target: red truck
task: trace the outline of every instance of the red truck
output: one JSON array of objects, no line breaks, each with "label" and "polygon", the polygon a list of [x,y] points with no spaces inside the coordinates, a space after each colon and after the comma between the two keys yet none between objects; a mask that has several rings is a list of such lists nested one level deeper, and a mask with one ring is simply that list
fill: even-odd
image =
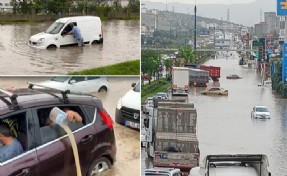
[{"label": "red truck", "polygon": [[220,67],[210,66],[200,65],[200,69],[203,70],[205,70],[209,72],[209,77],[211,77],[213,81],[218,81],[218,80],[220,77]]}]

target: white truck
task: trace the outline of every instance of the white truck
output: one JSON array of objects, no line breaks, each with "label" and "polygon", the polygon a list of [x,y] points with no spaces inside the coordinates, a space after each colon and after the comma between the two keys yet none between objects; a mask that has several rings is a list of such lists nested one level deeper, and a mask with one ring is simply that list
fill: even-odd
[{"label": "white truck", "polygon": [[271,176],[271,174],[268,170],[268,160],[266,155],[260,154],[237,154],[235,155],[207,155],[204,159],[202,163],[201,167],[196,167],[191,169],[190,171],[189,176]]},{"label": "white truck", "polygon": [[153,158],[153,166],[156,167],[179,168],[184,174],[188,175],[191,168],[198,166],[199,162],[199,154],[198,141],[196,135],[196,128],[197,114],[193,104],[191,103],[186,103],[185,100],[154,100],[154,107],[152,111],[150,111],[148,118],[144,121],[144,125],[146,129],[146,141],[147,145],[146,147],[147,155]]},{"label": "white truck", "polygon": [[173,67],[172,72],[172,88],[173,92],[177,90],[183,90],[188,91],[189,89],[189,68],[183,67]]}]

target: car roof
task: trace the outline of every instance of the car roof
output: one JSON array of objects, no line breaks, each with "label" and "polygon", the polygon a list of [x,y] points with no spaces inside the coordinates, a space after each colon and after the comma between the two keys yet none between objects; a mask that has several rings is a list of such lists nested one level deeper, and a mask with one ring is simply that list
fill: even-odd
[{"label": "car roof", "polygon": [[260,106],[253,106],[256,108],[266,108],[268,107],[264,106],[258,105]]},{"label": "car roof", "polygon": [[100,20],[100,18],[96,16],[75,16],[73,17],[67,17],[61,18],[57,20],[56,21],[56,22],[60,22],[65,23],[69,21],[73,21],[84,20],[93,20],[97,19],[95,20]]},{"label": "car roof", "polygon": [[[83,95],[77,94],[69,93],[66,98],[64,98],[62,93],[49,90],[37,89],[21,88],[23,89],[19,89],[13,90],[12,94],[16,97],[16,102],[13,103],[12,100],[13,98],[8,97],[3,94],[0,94],[0,115],[2,115],[19,110],[33,107],[49,105],[71,104],[75,103],[79,104],[96,105],[99,107],[102,107],[102,103],[101,100],[94,96],[86,94],[81,94]],[[64,101],[68,100],[68,102]]]}]

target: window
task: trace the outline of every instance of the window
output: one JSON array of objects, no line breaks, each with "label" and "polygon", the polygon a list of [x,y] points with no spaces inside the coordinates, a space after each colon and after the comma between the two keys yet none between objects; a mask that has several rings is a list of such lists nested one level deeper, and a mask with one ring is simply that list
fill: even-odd
[{"label": "window", "polygon": [[[42,144],[52,141],[66,134],[66,133],[62,127],[57,124],[56,124],[49,118],[50,112],[51,111],[53,107],[44,107],[46,108],[41,108],[37,109],[37,113],[39,121],[41,140],[42,138]],[[57,107],[64,111],[69,110],[71,110],[78,113],[82,118],[82,122],[78,122],[74,120],[73,122],[69,122],[68,125],[72,132],[84,126],[88,120],[87,121],[80,107],[76,106],[59,106]]]},{"label": "window", "polygon": [[89,77],[88,75],[87,80],[91,80],[100,79],[100,77],[90,76]]},{"label": "window", "polygon": [[64,82],[70,77],[54,77],[50,80],[53,81],[60,82]]},{"label": "window", "polygon": [[85,77],[72,77],[70,81],[68,82],[71,83],[74,79],[76,83],[77,82],[85,81]]},{"label": "window", "polygon": [[64,24],[65,23],[58,22],[56,22],[52,24],[46,31],[46,33],[55,34],[59,33],[62,28],[63,28]]},{"label": "window", "polygon": [[3,6],[2,2],[1,4],[0,2],[0,6]]}]

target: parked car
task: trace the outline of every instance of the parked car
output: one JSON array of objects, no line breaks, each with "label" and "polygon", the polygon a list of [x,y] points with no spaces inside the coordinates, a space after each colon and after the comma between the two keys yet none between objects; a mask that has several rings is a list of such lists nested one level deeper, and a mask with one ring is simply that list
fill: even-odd
[{"label": "parked car", "polygon": [[[266,81],[264,81],[263,84],[264,87],[272,87],[272,81],[268,80]],[[258,83],[258,86],[262,86],[261,82],[259,85]]]},{"label": "parked car", "polygon": [[140,130],[140,119],[141,103],[140,98],[141,100],[140,87],[140,82],[137,83],[133,83],[132,86],[133,88],[126,93],[118,102],[118,104],[116,108],[115,117],[115,121],[120,124],[133,128]]},{"label": "parked car", "polygon": [[241,79],[243,77],[239,77],[241,76],[234,74],[232,74],[225,77],[228,79]]},{"label": "parked car", "polygon": [[155,96],[159,99],[168,99],[168,94],[163,92],[158,92]]},{"label": "parked car", "polygon": [[266,106],[254,106],[251,112],[251,118],[255,118],[256,120],[257,118],[264,119],[270,119],[270,112]]},{"label": "parked car", "polygon": [[228,95],[228,90],[223,89],[225,88],[217,87],[213,87],[209,88],[205,89],[207,90],[201,91],[201,94],[206,95]]},{"label": "parked car", "polygon": [[149,113],[149,112],[153,107],[153,97],[148,97],[147,100],[146,100],[144,105],[143,106],[143,113]]},{"label": "parked car", "polygon": [[29,46],[42,49],[53,48],[58,48],[64,46],[73,45],[77,44],[77,42],[73,35],[64,35],[72,30],[70,24],[72,23],[76,26],[78,26],[81,32],[85,44],[103,43],[103,31],[100,17],[92,16],[79,16],[77,17],[69,17],[61,18],[57,20],[44,32],[39,33],[32,36],[29,41]]},{"label": "parked car", "polygon": [[151,168],[145,169],[145,176],[158,176],[156,175],[161,176],[181,176],[182,173],[181,173],[180,169],[176,168],[177,169],[173,168],[167,168],[153,167],[155,168]]},{"label": "parked car", "polygon": [[40,85],[58,89],[67,90],[69,90],[75,92],[91,93],[98,92],[104,92],[108,91],[108,81],[107,77],[93,76],[58,76],[54,77],[49,80],[39,83]]},{"label": "parked car", "polygon": [[12,131],[23,147],[24,152],[14,158],[6,160],[0,164],[0,176],[31,175],[39,175],[48,176],[63,175],[76,176],[77,174],[71,144],[67,135],[57,124],[50,126],[45,124],[45,120],[49,115],[52,108],[57,107],[62,110],[67,108],[80,114],[83,119],[82,123],[78,122],[67,124],[73,132],[78,149],[79,158],[81,165],[81,171],[83,175],[93,176],[96,173],[101,173],[105,172],[113,165],[116,160],[116,144],[113,124],[113,120],[106,111],[101,100],[94,96],[87,94],[75,94],[69,91],[40,89],[34,90],[32,82],[28,88],[18,89],[9,92],[0,88],[0,118],[2,122],[9,124]]}]

